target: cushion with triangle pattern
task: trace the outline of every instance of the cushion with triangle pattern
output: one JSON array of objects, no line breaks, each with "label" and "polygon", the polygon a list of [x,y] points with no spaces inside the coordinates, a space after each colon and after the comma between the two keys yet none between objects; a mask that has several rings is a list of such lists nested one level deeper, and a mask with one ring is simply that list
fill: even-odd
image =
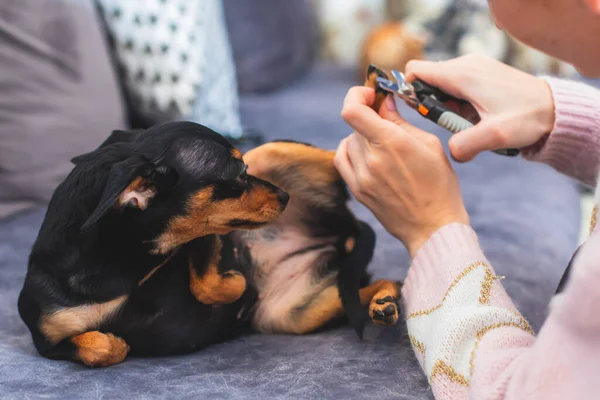
[{"label": "cushion with triangle pattern", "polygon": [[113,50],[124,86],[134,111],[150,124],[179,119],[191,119],[227,136],[238,137],[242,132],[239,114],[235,68],[226,30],[221,0],[97,0],[113,45]]}]

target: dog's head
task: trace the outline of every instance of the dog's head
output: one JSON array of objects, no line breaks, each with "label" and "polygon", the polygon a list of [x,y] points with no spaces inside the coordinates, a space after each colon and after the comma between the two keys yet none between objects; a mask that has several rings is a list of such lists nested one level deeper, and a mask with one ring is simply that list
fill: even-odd
[{"label": "dog's head", "polygon": [[242,154],[220,135],[201,125],[189,122],[173,122],[155,126],[145,131],[115,131],[97,150],[72,159],[76,165],[73,175],[98,180],[96,187],[103,186],[97,192],[94,206],[82,227],[84,231],[104,222],[113,225],[118,222],[152,233],[156,252],[165,253],[196,238],[211,234],[225,234],[235,229],[249,229],[256,228],[276,220],[287,204],[289,197],[287,193],[272,184],[248,174]]}]

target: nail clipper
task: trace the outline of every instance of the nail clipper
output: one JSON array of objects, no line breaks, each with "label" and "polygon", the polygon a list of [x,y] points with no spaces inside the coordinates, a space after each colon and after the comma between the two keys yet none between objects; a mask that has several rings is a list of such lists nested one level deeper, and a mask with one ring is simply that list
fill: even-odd
[{"label": "nail clipper", "polygon": [[[458,99],[445,93],[438,89],[420,80],[416,80],[411,83],[407,82],[404,76],[401,72],[394,70],[390,71],[392,78],[375,66],[371,64],[368,71],[368,76],[374,73],[377,74],[376,81],[379,87],[385,91],[393,94],[402,99],[410,106],[416,109],[419,114],[451,132],[454,134],[472,127],[473,123],[448,107],[444,103],[454,102],[456,104],[468,104],[466,101]],[[518,149],[500,149],[493,152],[501,155],[514,157],[520,153]]]}]

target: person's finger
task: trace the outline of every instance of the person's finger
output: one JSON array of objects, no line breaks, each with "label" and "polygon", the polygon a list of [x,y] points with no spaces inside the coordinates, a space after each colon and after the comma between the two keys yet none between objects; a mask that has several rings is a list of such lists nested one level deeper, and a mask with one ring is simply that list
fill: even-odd
[{"label": "person's finger", "polygon": [[405,68],[406,80],[410,82],[419,79],[432,86],[436,87],[450,95],[455,97],[465,99],[461,89],[460,68],[455,67],[456,60],[443,61],[439,62],[418,60],[412,60],[407,63]]},{"label": "person's finger", "polygon": [[350,135],[347,142],[347,151],[349,160],[352,164],[354,173],[358,175],[365,170],[366,166],[366,156],[369,150],[368,148],[369,144],[368,140],[355,133]]},{"label": "person's finger", "polygon": [[383,141],[396,129],[396,125],[390,121],[381,118],[376,111],[371,108],[369,104],[371,104],[375,97],[375,93],[373,89],[365,87],[353,87],[348,92],[344,101],[344,106],[341,113],[342,117],[356,132],[364,137],[372,143],[379,143]]},{"label": "person's finger", "polygon": [[385,141],[391,134],[402,134],[402,128],[392,122],[382,118],[372,109],[367,106],[351,103],[344,106],[342,113],[342,118],[359,134],[365,138],[370,142],[374,144],[379,144]]},{"label": "person's finger", "polygon": [[428,132],[422,130],[414,126],[409,123],[398,113],[396,103],[394,96],[389,95],[386,99],[379,112],[379,115],[383,118],[403,128],[403,132],[412,136],[419,139],[423,140],[427,138],[432,135]]},{"label": "person's finger", "polygon": [[347,151],[349,138],[344,138],[340,143],[336,152],[334,160],[334,164],[336,168],[347,185],[350,191],[354,193],[357,189],[357,185],[356,176],[354,172],[352,164]]},{"label": "person's finger", "polygon": [[459,132],[451,137],[449,141],[449,146],[452,156],[456,161],[463,162],[470,161],[483,151],[494,150],[506,147],[506,140],[505,136],[498,128],[496,123],[492,119],[480,121],[480,123],[466,130]]},{"label": "person's finger", "polygon": [[370,107],[372,106],[375,100],[376,95],[374,89],[364,86],[355,86],[350,88],[344,99],[344,106],[348,104],[357,104],[364,105]]}]

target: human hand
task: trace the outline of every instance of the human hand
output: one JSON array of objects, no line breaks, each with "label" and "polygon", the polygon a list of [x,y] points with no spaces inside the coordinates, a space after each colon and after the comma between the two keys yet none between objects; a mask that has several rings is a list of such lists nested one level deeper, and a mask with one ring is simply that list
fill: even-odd
[{"label": "human hand", "polygon": [[392,96],[388,97],[378,113],[370,107],[375,99],[375,90],[365,87],[354,87],[347,93],[342,112],[343,119],[356,131],[340,143],[335,158],[335,165],[355,197],[372,211],[388,232],[403,242],[412,256],[441,227],[454,222],[468,224],[469,220],[463,203],[457,178],[438,138],[407,123],[398,115]]},{"label": "human hand", "polygon": [[491,58],[474,55],[469,55],[443,62],[411,61],[406,65],[406,77],[408,81],[419,79],[455,97],[466,100],[471,103],[479,115],[480,121],[473,127],[454,135],[449,142],[450,151],[457,161],[469,161],[482,151],[506,148],[521,148],[533,145],[552,130],[554,123],[554,104],[551,90],[543,80],[518,70]]}]

